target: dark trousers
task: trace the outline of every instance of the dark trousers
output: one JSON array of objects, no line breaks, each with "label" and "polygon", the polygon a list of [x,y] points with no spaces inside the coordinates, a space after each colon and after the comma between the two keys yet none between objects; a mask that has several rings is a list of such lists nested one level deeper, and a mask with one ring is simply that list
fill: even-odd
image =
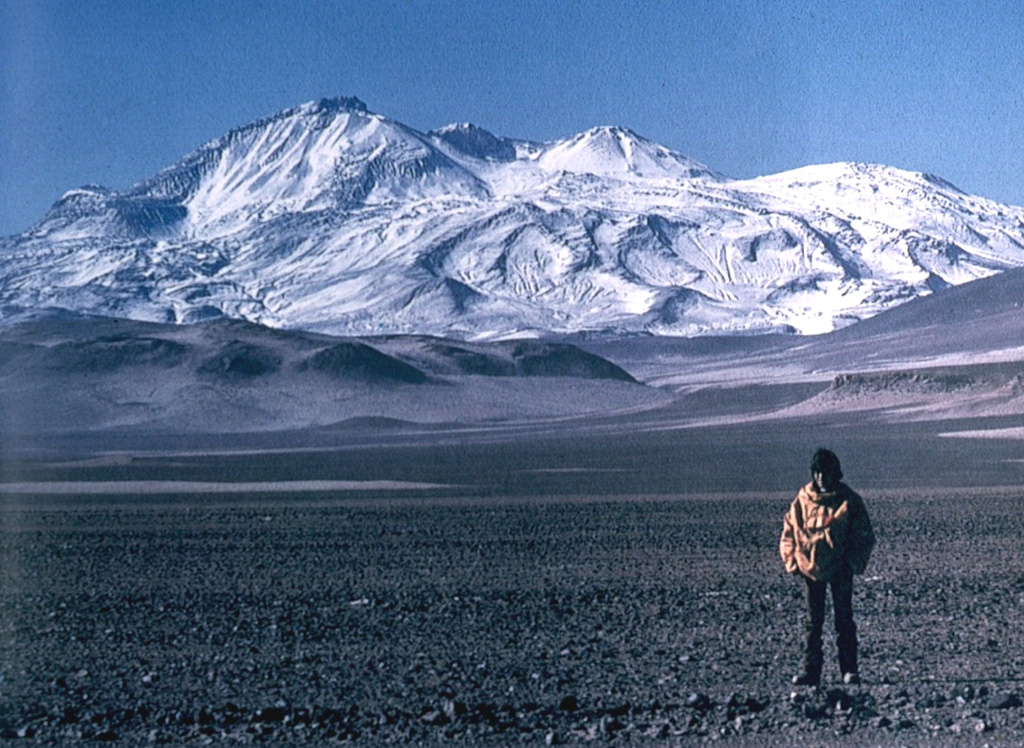
[{"label": "dark trousers", "polygon": [[824,622],[827,588],[831,587],[835,627],[840,670],[843,674],[857,672],[857,639],[852,607],[853,573],[844,569],[827,581],[815,581],[805,577],[807,614],[804,643],[804,671],[813,675],[820,675],[823,663],[822,646],[822,634]]}]

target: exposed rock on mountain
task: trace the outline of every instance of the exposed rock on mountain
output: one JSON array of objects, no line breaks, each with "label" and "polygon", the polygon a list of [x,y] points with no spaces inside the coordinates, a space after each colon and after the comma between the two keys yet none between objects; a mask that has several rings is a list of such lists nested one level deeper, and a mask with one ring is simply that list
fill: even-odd
[{"label": "exposed rock on mountain", "polygon": [[94,186],[68,191],[32,230],[0,241],[0,320],[11,321],[42,307],[160,322],[189,323],[220,317],[340,335],[417,334],[472,339],[584,332],[645,333],[676,336],[770,332],[818,333],[841,327],[920,296],[1024,264],[1024,210],[968,195],[937,177],[877,165],[846,163],[813,166],[739,182],[621,127],[598,127],[560,141],[539,143],[500,137],[467,123],[424,133],[371,112],[356,98],[306,103],[230,132],[134,187],[119,192]]}]

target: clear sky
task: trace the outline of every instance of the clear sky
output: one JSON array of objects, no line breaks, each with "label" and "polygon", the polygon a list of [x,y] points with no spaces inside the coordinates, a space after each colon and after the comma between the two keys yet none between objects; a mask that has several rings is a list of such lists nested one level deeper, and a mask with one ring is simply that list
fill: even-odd
[{"label": "clear sky", "polygon": [[1024,14],[1019,0],[858,0],[595,0],[589,3],[555,0],[0,0],[0,236],[28,229],[66,190],[90,183],[123,190],[232,128],[306,101],[329,96],[357,96],[376,112],[423,131],[466,120],[500,135],[537,140],[559,139],[597,125],[622,125],[734,177],[748,177],[831,161],[868,161],[937,174],[969,192],[1024,206]]}]

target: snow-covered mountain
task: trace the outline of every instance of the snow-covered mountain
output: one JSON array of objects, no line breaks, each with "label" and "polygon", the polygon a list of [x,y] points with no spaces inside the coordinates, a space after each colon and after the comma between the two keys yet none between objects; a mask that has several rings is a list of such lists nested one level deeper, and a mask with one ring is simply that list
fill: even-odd
[{"label": "snow-covered mountain", "polygon": [[342,334],[412,333],[474,338],[589,331],[642,332],[669,335],[780,331],[816,333],[844,326],[907,300],[1024,264],[1024,209],[965,194],[939,178],[882,166],[847,163],[813,166],[751,180],[733,180],[624,128],[600,127],[557,142],[537,143],[498,137],[473,125],[454,125],[426,134],[371,112],[356,98],[310,102],[243,127],[207,144],[147,181],[121,192],[91,186],[69,191],[29,232],[0,240],[0,321],[18,320],[28,311],[51,307],[149,321],[192,322],[226,315],[270,326]]}]

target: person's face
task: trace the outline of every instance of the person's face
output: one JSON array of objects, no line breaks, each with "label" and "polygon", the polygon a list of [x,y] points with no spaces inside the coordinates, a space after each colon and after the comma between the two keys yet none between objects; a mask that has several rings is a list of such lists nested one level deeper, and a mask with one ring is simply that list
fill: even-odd
[{"label": "person's face", "polygon": [[813,473],[813,480],[818,489],[824,492],[832,491],[838,483],[838,480],[835,474],[831,472],[816,472]]}]

